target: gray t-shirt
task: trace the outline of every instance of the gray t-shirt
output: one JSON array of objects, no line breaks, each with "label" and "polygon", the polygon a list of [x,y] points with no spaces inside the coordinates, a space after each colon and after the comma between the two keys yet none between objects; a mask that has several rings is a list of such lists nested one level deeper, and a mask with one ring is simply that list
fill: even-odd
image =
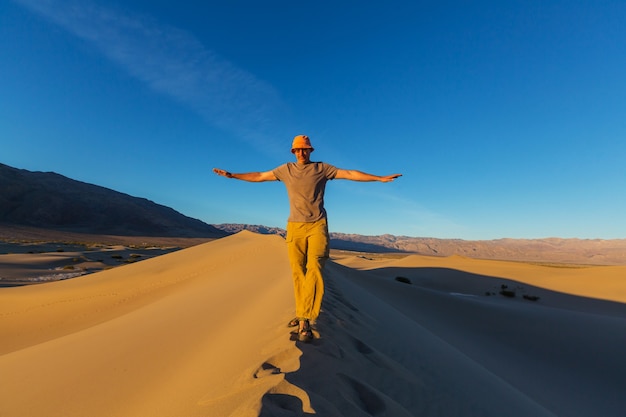
[{"label": "gray t-shirt", "polygon": [[335,178],[337,172],[337,168],[331,165],[321,162],[311,162],[307,164],[301,164],[293,162],[289,162],[274,169],[273,172],[277,179],[284,183],[287,189],[290,205],[290,214],[288,220],[290,222],[315,222],[326,217],[326,212],[324,208],[324,195],[326,182]]}]

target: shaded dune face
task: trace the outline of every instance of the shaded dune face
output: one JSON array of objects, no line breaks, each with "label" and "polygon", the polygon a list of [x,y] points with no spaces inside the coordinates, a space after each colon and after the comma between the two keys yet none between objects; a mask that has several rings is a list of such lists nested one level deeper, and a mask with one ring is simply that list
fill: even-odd
[{"label": "shaded dune face", "polygon": [[[555,268],[525,264],[451,258],[405,257],[369,259],[343,255],[327,263],[323,312],[315,326],[315,340],[307,344],[291,341],[287,323],[293,316],[293,290],[284,241],[281,237],[243,233],[120,267],[66,281],[0,289],[0,374],[4,383],[0,395],[0,415],[123,416],[259,416],[292,415],[351,416],[375,415],[416,416],[458,415],[511,416],[617,416],[626,406],[621,390],[626,372],[620,339],[626,333],[625,284],[617,278],[624,274],[624,267]],[[503,284],[516,293],[514,298],[500,294]],[[538,297],[533,301],[523,298],[524,293]]]}]

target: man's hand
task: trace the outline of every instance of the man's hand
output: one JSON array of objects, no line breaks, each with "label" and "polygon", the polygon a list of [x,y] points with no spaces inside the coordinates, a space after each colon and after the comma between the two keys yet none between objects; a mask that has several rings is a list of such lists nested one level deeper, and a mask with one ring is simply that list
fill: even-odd
[{"label": "man's hand", "polygon": [[228,178],[232,178],[232,174],[229,172],[221,169],[215,168],[213,168],[213,172],[217,174],[218,175],[223,176]]},{"label": "man's hand", "polygon": [[390,182],[396,179],[397,178],[402,176],[402,174],[392,174],[394,175],[385,176],[381,177],[380,181],[383,182]]}]

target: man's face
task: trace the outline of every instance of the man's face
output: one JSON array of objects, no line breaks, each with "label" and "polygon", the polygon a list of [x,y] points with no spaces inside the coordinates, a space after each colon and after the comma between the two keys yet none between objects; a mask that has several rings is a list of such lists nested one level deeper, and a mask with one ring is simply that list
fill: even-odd
[{"label": "man's face", "polygon": [[298,163],[304,164],[310,162],[310,159],[311,149],[305,148],[294,148],[293,152],[297,159]]}]

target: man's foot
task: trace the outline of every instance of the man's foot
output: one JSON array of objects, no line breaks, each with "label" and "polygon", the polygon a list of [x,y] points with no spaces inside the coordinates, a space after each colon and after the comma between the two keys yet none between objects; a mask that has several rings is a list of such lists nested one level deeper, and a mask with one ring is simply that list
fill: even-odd
[{"label": "man's foot", "polygon": [[295,317],[288,322],[287,326],[290,327],[295,327],[299,326],[299,318],[297,317]]},{"label": "man's foot", "polygon": [[305,320],[300,320],[299,324],[298,339],[301,342],[305,342],[307,343],[313,340],[313,333],[312,331],[308,320],[304,319]]}]

